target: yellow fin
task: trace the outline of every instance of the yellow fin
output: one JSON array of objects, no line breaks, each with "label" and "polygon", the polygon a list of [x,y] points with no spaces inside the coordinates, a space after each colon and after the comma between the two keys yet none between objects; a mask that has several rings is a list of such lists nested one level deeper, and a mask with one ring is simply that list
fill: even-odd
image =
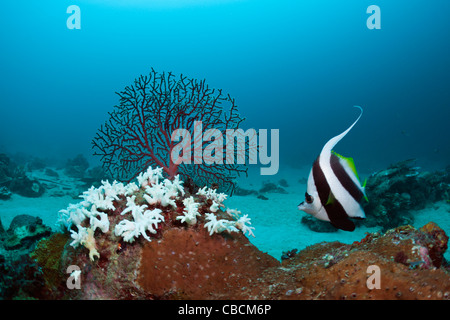
[{"label": "yellow fin", "polygon": [[365,189],[367,182],[367,177],[364,181],[362,188],[363,190],[364,197],[367,203],[368,201],[369,203],[369,200],[366,194]]},{"label": "yellow fin", "polygon": [[345,161],[357,178],[360,182],[359,176],[356,169],[353,158],[347,157],[345,157],[337,153],[333,150],[330,152],[335,155],[341,159]]},{"label": "yellow fin", "polygon": [[335,198],[332,192],[330,191],[328,199],[325,205],[330,205],[334,203],[335,202]]}]

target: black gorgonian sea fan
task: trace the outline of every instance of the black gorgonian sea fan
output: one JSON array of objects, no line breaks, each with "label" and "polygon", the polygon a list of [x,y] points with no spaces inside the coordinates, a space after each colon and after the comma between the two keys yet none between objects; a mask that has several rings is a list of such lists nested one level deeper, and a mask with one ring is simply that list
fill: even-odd
[{"label": "black gorgonian sea fan", "polygon": [[[226,140],[203,136],[201,140],[194,141],[193,130],[198,130],[199,122],[203,133],[214,128],[225,135],[226,129],[237,130],[244,119],[239,115],[235,101],[230,95],[224,95],[221,90],[212,89],[202,80],[190,79],[182,75],[176,77],[170,72],[159,73],[152,69],[150,73],[139,77],[122,91],[117,93],[120,98],[119,102],[109,114],[109,119],[101,126],[92,142],[95,155],[100,155],[104,170],[118,181],[130,181],[150,166],[162,167],[167,178],[173,179],[178,173],[184,181],[191,181],[199,187],[216,185],[223,192],[232,192],[235,187],[235,179],[243,173],[247,174],[247,169],[243,164],[227,163],[225,153],[221,155],[212,152],[212,157],[223,157],[222,161],[211,162],[198,161],[198,153],[194,154],[194,144],[203,150],[213,143]],[[181,141],[186,142],[192,137],[192,146],[179,153],[192,160],[190,164],[174,162],[171,156],[173,150]],[[190,133],[179,137],[177,141],[171,141],[174,131],[181,128]],[[234,151],[239,152],[238,148],[234,146]]]}]

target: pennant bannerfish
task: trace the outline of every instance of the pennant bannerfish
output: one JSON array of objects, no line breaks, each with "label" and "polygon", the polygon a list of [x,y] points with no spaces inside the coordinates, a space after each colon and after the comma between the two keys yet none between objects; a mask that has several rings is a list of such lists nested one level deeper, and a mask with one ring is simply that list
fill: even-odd
[{"label": "pennant bannerfish", "polygon": [[298,209],[304,211],[318,219],[328,221],[337,228],[347,231],[353,231],[356,225],[348,218],[365,219],[365,214],[360,202],[363,198],[367,199],[364,188],[361,184],[352,158],[343,157],[332,150],[337,143],[351,130],[361,117],[363,113],[363,109],[358,106],[354,106],[360,109],[360,115],[352,125],[345,131],[329,140],[323,148],[319,156],[314,162],[307,181],[307,191],[305,194],[305,201],[298,205]]}]

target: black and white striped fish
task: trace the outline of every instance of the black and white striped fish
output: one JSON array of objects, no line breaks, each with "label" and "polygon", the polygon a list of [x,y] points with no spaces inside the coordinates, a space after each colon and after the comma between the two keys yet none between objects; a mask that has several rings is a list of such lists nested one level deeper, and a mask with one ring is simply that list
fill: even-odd
[{"label": "black and white striped fish", "polygon": [[328,221],[337,228],[347,231],[353,231],[356,225],[348,218],[354,218],[365,219],[365,214],[360,202],[364,197],[367,201],[364,188],[361,184],[352,158],[346,158],[336,153],[332,150],[337,143],[347,134],[358,121],[362,115],[363,109],[358,106],[354,106],[360,109],[361,113],[354,123],[345,131],[329,140],[323,148],[319,156],[313,164],[307,183],[307,191],[305,194],[305,201],[298,205],[298,209],[304,211],[321,220]]}]

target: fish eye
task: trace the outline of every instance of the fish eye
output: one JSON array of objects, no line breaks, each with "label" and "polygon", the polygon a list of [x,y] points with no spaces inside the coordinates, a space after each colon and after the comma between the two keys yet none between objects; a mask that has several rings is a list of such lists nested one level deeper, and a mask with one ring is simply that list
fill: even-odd
[{"label": "fish eye", "polygon": [[308,204],[311,204],[313,201],[314,200],[313,197],[306,192],[305,193],[305,199]]}]

